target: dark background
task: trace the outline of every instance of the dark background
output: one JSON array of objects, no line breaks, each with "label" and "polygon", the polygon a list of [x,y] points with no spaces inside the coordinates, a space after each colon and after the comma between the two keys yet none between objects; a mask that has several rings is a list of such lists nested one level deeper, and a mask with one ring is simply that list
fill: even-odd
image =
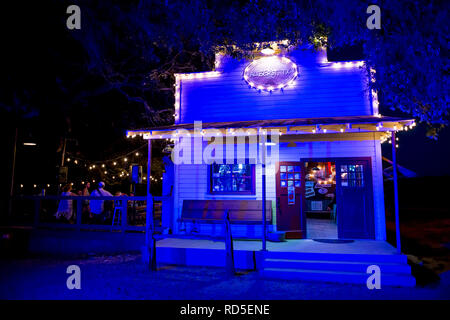
[{"label": "dark background", "polygon": [[[13,102],[17,93],[20,97],[14,111],[0,108],[0,127],[2,139],[2,156],[0,192],[2,199],[6,199],[9,193],[15,129],[19,130],[17,147],[15,190],[26,193],[36,193],[47,184],[56,185],[56,168],[60,162],[63,137],[69,138],[66,158],[72,155],[85,159],[85,164],[94,161],[105,161],[123,155],[144,145],[143,139],[125,139],[125,130],[150,126],[141,104],[130,102],[113,90],[72,104],[73,95],[97,87],[99,79],[91,77],[74,87],[74,91],[64,92],[64,79],[82,77],[81,68],[86,60],[85,53],[64,25],[67,17],[65,10],[70,3],[65,1],[42,1],[6,5],[2,8],[1,31],[2,47],[1,52],[0,97]],[[435,180],[446,182],[450,174],[450,134],[448,128],[443,129],[436,140],[426,136],[428,128],[426,124],[420,124],[411,131],[399,133],[398,163],[417,173],[419,177],[435,176],[443,178]],[[100,173],[74,168],[69,165],[69,180],[78,183],[86,179],[108,179]],[[360,53],[354,46],[347,50],[330,52],[330,60],[359,59]],[[148,100],[156,105],[173,105],[171,92],[150,96]],[[129,188],[129,180],[125,179],[120,184],[107,181],[113,191],[120,190],[127,192]],[[130,162],[145,166],[145,146],[138,157],[130,156]],[[154,158],[160,160],[165,143],[154,146]],[[162,164],[155,159],[153,175],[161,177],[162,173]],[[385,115],[411,116],[381,107],[380,112]],[[383,154],[391,159],[391,145],[384,143]],[[208,69],[207,63],[198,61],[196,71]],[[24,147],[23,142],[37,142],[37,147]],[[160,193],[161,184],[153,184],[153,192]],[[162,124],[171,123],[172,119],[168,116]],[[123,165],[122,169],[127,170],[129,165]],[[24,190],[19,188],[20,184],[25,185]]]}]

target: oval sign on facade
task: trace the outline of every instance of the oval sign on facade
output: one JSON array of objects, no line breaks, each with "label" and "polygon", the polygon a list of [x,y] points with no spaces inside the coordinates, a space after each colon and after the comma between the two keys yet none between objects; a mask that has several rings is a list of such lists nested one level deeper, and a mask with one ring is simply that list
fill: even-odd
[{"label": "oval sign on facade", "polygon": [[298,75],[297,65],[289,59],[285,57],[272,56],[270,57],[264,57],[254,61],[245,68],[244,73],[244,80],[252,87],[262,90],[273,91],[271,90],[280,89],[292,83]]}]

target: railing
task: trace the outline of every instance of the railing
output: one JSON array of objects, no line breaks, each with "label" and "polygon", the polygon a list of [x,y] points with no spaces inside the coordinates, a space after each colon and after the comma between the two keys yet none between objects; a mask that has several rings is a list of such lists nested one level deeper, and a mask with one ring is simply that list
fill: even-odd
[{"label": "railing", "polygon": [[231,230],[231,225],[230,221],[229,210],[227,210],[224,216],[225,230],[225,240],[226,262],[226,271],[228,276],[233,276],[235,275],[234,254],[233,242]]},{"label": "railing", "polygon": [[[13,199],[22,204],[29,202],[33,202],[33,221],[32,225],[36,228],[61,229],[74,230],[78,231],[85,230],[92,230],[127,232],[131,231],[146,232],[146,244],[148,256],[145,258],[150,270],[156,271],[156,241],[155,232],[162,231],[162,226],[154,223],[155,219],[162,216],[158,214],[163,212],[155,210],[158,206],[158,202],[170,201],[172,196],[155,196],[151,197],[151,209],[148,211],[146,206],[139,206],[143,217],[141,225],[130,225],[129,220],[129,208],[136,208],[136,202],[146,203],[148,200],[147,196],[101,196],[97,197],[93,196],[17,196]],[[107,224],[93,224],[88,221],[83,221],[83,206],[86,201],[112,201],[115,203],[121,203],[120,225],[114,224],[114,218]],[[227,210],[223,216],[225,227],[225,238],[226,266],[227,274],[231,276],[235,274],[233,241],[231,231],[231,226],[229,214]],[[53,222],[57,218],[52,218],[57,211],[59,202],[63,200],[72,200],[72,207],[75,218],[72,223]],[[43,214],[43,203],[51,201],[52,206],[47,206],[47,211]],[[153,219],[153,224],[151,217],[146,215],[149,213]],[[132,206],[128,206],[129,202],[132,202]]]},{"label": "railing", "polygon": [[[13,201],[20,204],[26,212],[27,202],[33,203],[32,208],[28,207],[28,213],[31,208],[33,221],[27,222],[37,228],[63,229],[78,230],[97,230],[127,232],[128,231],[138,231],[142,232],[146,231],[146,208],[147,196],[41,196],[16,196]],[[120,206],[113,207],[109,210],[110,216],[101,224],[95,224],[88,218],[89,212],[83,210],[87,206],[87,201],[105,201],[104,204],[109,201],[115,204],[121,203]],[[58,205],[61,200],[71,200],[72,204],[73,214],[75,218],[70,223],[58,222],[54,216],[58,209]],[[170,196],[153,196],[153,205],[150,212],[152,213],[153,219],[161,219],[162,202],[172,199]],[[13,208],[14,215],[19,216],[21,208]],[[156,222],[153,229],[157,230],[163,228]],[[121,212],[116,212],[117,223],[115,223],[114,210],[118,208]]]}]

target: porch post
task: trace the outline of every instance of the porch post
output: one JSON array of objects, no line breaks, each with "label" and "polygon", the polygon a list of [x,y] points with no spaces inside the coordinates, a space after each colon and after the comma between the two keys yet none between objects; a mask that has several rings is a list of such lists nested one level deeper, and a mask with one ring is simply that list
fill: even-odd
[{"label": "porch post", "polygon": [[266,141],[267,137],[265,132],[261,135],[262,139],[262,144],[261,142],[262,148],[262,251],[266,251],[266,197]]},{"label": "porch post", "polygon": [[394,191],[395,213],[396,236],[396,241],[397,253],[401,253],[400,229],[399,215],[399,211],[398,188],[398,179],[397,172],[396,149],[396,134],[394,130],[392,133],[391,143],[392,145],[392,157],[393,173]]},{"label": "porch post", "polygon": [[147,176],[147,199],[146,204],[147,202],[146,209],[146,252],[147,256],[146,261],[151,271],[156,271],[156,244],[153,235],[154,228],[153,223],[153,198],[150,192],[151,160],[152,152],[151,148],[152,146],[150,137],[148,140],[148,153]]}]

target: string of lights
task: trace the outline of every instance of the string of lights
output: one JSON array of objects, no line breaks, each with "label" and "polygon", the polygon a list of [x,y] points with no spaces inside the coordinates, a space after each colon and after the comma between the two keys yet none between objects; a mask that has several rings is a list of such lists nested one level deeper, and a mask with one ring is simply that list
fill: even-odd
[{"label": "string of lights", "polygon": [[[70,152],[66,152],[67,156],[65,160],[65,166],[70,166],[74,168],[86,168],[91,174],[96,171],[101,176],[109,176],[112,180],[119,181],[122,179],[128,179],[130,175],[129,170],[129,165],[134,162],[136,162],[132,160],[145,154],[141,153],[141,149],[146,148],[148,144],[144,144],[139,147],[122,155],[106,160],[90,160],[79,157]],[[38,184],[34,183],[30,185],[34,188],[32,189],[48,188],[56,186],[55,184],[45,183]],[[96,183],[96,178],[79,178],[77,179],[72,179],[83,185],[89,182]],[[156,182],[162,181],[163,177],[158,177],[150,176],[151,181]],[[22,190],[27,186],[23,183],[19,185]],[[147,179],[146,175],[143,175],[142,180],[146,181]],[[75,182],[69,182],[67,183],[73,186]],[[60,182],[59,187],[63,186]]]}]

